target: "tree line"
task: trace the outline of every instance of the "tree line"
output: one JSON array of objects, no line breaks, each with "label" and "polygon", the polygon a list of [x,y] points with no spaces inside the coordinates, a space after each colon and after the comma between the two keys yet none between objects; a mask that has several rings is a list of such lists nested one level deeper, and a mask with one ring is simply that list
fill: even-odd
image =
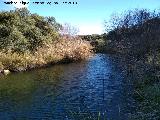
[{"label": "tree line", "polygon": [[111,19],[111,22],[108,23],[110,24],[109,27],[107,22],[106,25],[106,30],[108,33],[106,37],[106,40],[110,40],[109,44],[108,45],[112,50],[120,53],[126,56],[126,57],[138,60],[147,60],[147,58],[149,55],[152,59],[153,64],[155,64],[156,61],[160,51],[160,12],[156,11],[150,11],[146,9],[140,9],[142,10],[136,9],[135,10],[131,10],[127,11],[119,16],[113,15]]}]

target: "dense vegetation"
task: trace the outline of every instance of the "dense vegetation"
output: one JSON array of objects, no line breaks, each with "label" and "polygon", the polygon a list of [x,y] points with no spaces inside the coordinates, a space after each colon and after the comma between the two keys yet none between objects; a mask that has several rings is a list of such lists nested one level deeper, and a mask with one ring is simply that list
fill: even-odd
[{"label": "dense vegetation", "polygon": [[96,34],[88,35],[79,35],[79,38],[80,36],[83,40],[90,41],[91,45],[94,46],[94,51],[98,53],[99,52],[108,52],[109,50],[107,48],[107,41],[105,37],[106,37],[106,34],[105,33],[101,35]]},{"label": "dense vegetation", "polygon": [[137,112],[133,114],[133,118],[136,119],[146,120],[147,119],[160,119],[159,115],[160,107],[160,39],[160,12],[156,11],[152,12],[146,9],[138,10],[139,9],[127,11],[120,15],[114,15],[109,23],[106,23],[106,27],[107,33],[100,35],[86,35],[75,37],[68,35],[60,35],[59,30],[63,28],[63,26],[56,22],[55,17],[43,17],[36,14],[31,14],[27,9],[23,8],[24,9],[18,9],[11,11],[4,11],[0,12],[0,71],[8,69],[11,71],[20,71],[29,69],[37,67],[45,66],[49,64],[54,64],[58,62],[75,61],[84,59],[91,55],[91,51],[92,47],[91,45],[95,46],[95,51],[99,52],[114,53],[121,58],[121,61],[128,78],[131,79],[135,89],[134,92],[134,96],[137,101],[139,101],[139,105],[137,109]]},{"label": "dense vegetation", "polygon": [[53,17],[46,17],[40,16],[36,14],[32,14],[25,8],[20,8],[22,9],[18,9],[10,11],[4,11],[0,12],[0,69],[1,71],[7,69],[11,70],[12,71],[17,71],[26,70],[32,68],[46,65],[51,63],[55,63],[61,61],[67,61],[80,60],[86,58],[90,55],[92,47],[89,43],[84,41],[77,37],[70,36],[66,37],[64,35],[60,35],[59,30],[63,29],[63,26],[56,22],[55,18]]},{"label": "dense vegetation", "polygon": [[119,16],[117,15],[112,16],[111,20],[108,27],[108,23],[106,23],[106,31],[107,29],[108,33],[106,36],[106,41],[110,41],[107,45],[109,48],[122,58],[122,64],[124,68],[124,70],[126,70],[127,77],[132,80],[132,82],[135,88],[134,93],[135,98],[139,101],[139,106],[136,111],[137,111],[134,115],[134,119],[139,119],[143,120],[156,119],[154,120],[160,119],[160,113],[159,115],[160,107],[160,72],[159,74],[160,68],[160,12],[156,11],[151,12],[151,11],[144,9],[140,10],[136,9],[137,10],[133,10],[127,11]]},{"label": "dense vegetation", "polygon": [[56,22],[54,17],[43,17],[36,14],[31,14],[27,9],[23,8],[24,9],[17,9],[13,11],[7,12],[1,12],[0,15],[0,32],[1,30],[0,39],[0,49],[10,50],[14,52],[19,52],[34,51],[39,47],[43,46],[45,44],[50,43],[55,40],[57,39],[58,35],[57,31],[60,29],[61,25]]}]

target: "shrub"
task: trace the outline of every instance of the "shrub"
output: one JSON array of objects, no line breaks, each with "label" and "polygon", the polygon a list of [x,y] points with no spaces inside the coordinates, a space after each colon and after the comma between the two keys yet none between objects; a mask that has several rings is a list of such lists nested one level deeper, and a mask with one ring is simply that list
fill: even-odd
[{"label": "shrub", "polygon": [[22,54],[20,53],[10,51],[6,52],[7,51],[2,52],[1,50],[0,55],[0,69],[8,69],[12,71],[21,71],[33,68],[38,67],[44,66],[48,64],[54,64],[58,62],[76,61],[88,58],[91,54],[92,52],[92,48],[89,42],[84,41],[80,39],[73,40],[69,39],[68,40],[64,39],[62,39],[58,41],[53,41],[55,42],[51,44],[47,44],[42,47],[38,48],[36,52],[32,53],[30,52],[26,52]]},{"label": "shrub", "polygon": [[0,37],[0,49],[10,50],[14,52],[22,52],[24,53],[26,51],[36,51],[38,47],[42,47],[44,44],[53,42],[54,40],[58,39],[59,36],[58,31],[60,29],[61,25],[58,23],[56,21],[54,17],[47,17],[47,18],[40,16],[36,14],[32,14],[25,8],[20,8],[22,9],[17,9],[12,11],[6,12],[0,12],[0,32],[1,30]]}]

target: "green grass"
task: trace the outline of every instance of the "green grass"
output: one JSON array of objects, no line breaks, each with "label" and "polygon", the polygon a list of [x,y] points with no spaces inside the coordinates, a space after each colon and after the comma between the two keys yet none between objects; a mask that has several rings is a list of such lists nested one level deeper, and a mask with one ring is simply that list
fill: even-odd
[{"label": "green grass", "polygon": [[[152,85],[151,82],[148,82],[151,84],[144,84],[144,83],[138,86],[135,90],[135,98],[139,103],[136,111],[138,111],[134,114],[133,115],[133,119],[136,120],[156,120],[160,119],[160,84],[159,82],[155,83],[153,81]],[[151,80],[147,80],[149,81]]]}]

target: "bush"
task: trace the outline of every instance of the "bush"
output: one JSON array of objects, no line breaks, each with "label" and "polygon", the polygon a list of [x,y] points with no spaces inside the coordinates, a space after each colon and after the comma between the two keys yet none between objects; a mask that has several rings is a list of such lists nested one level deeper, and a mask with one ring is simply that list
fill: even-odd
[{"label": "bush", "polygon": [[59,38],[58,31],[60,29],[61,25],[55,21],[55,20],[53,17],[47,18],[40,16],[36,14],[32,14],[25,8],[20,8],[22,9],[18,9],[8,12],[0,12],[0,32],[1,30],[0,37],[0,49],[10,50],[14,52],[18,52],[32,51],[32,52],[37,50],[38,47],[42,47],[45,44],[51,43],[55,40]]},{"label": "bush", "polygon": [[40,48],[38,48],[36,52],[32,53],[30,52],[26,52],[22,54],[20,53],[10,51],[6,52],[0,52],[0,69],[8,69],[12,71],[22,71],[33,68],[44,66],[50,64],[54,64],[58,62],[59,62],[77,61],[88,58],[91,54],[92,52],[92,48],[89,42],[84,41],[80,39],[73,40],[71,39],[65,40],[67,39],[60,38],[62,39],[58,41],[54,41],[54,43],[52,44],[48,44]]},{"label": "bush", "polygon": [[81,60],[87,58],[91,55],[91,49],[92,49],[91,45],[87,42],[82,40],[77,37],[70,36],[69,34],[67,38],[64,35],[60,36],[59,31],[59,30],[62,26],[58,23],[56,21],[54,17],[43,17],[36,14],[31,14],[27,9],[23,8],[19,9],[18,9],[8,12],[0,12],[0,70],[7,69],[11,70],[12,71],[19,71],[26,70],[32,68],[44,66],[48,64],[54,64],[58,62],[65,61],[74,61]]}]

